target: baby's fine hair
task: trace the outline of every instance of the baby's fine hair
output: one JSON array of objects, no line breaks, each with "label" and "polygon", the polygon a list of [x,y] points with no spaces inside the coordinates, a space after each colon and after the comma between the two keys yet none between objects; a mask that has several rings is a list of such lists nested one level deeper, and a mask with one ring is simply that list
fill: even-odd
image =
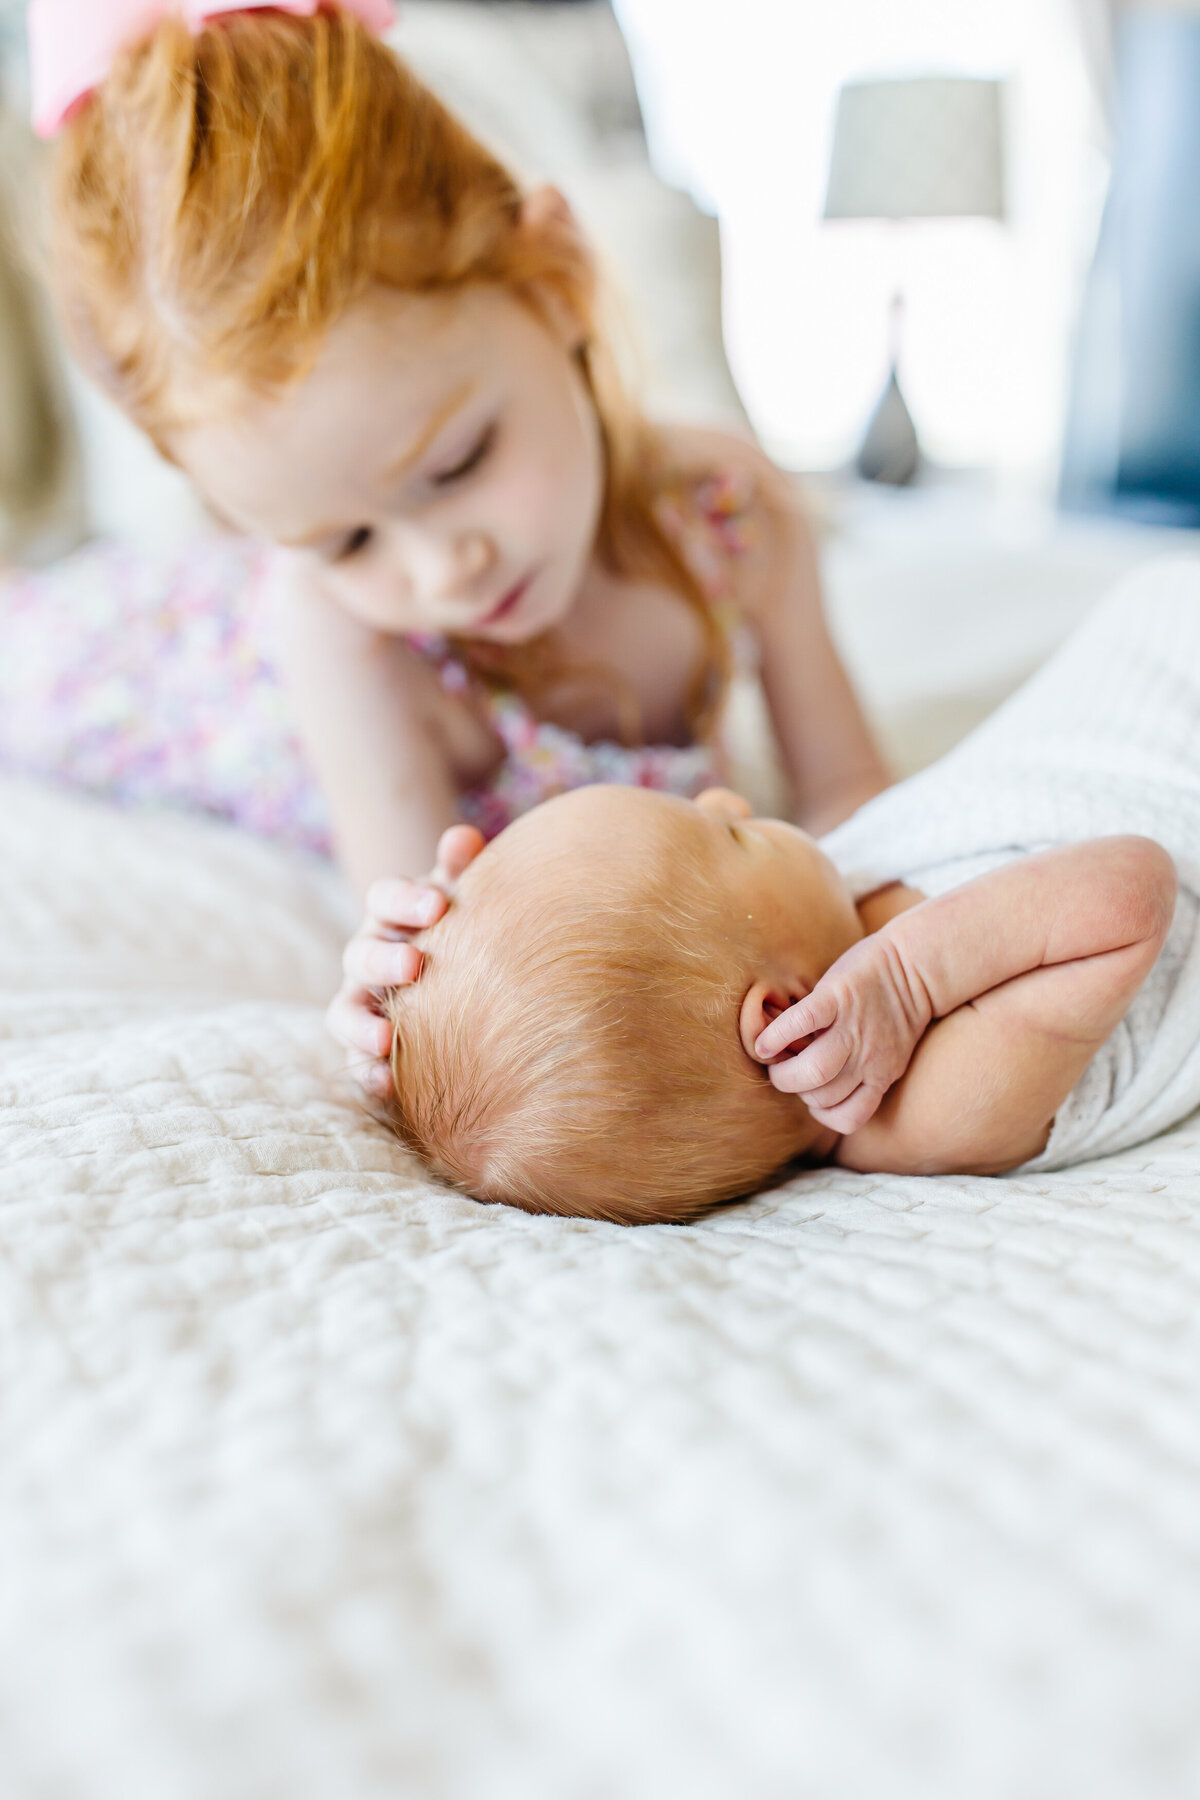
[{"label": "baby's fine hair", "polygon": [[395,1024],[393,1124],[399,1135],[438,1175],[479,1200],[510,1204],[535,1213],[594,1217],[626,1224],[687,1222],[717,1203],[751,1192],[800,1150],[808,1117],[794,1097],[780,1094],[741,1048],[737,1019],[744,987],[715,905],[681,902],[680,892],[704,894],[703,883],[681,878],[678,860],[657,867],[615,845],[584,888],[575,880],[561,893],[552,855],[530,870],[486,850],[463,878],[457,903],[421,940],[427,961],[420,981],[391,995],[388,1010]]},{"label": "baby's fine hair", "polygon": [[[245,402],[247,395],[280,393],[312,368],[328,330],[373,286],[426,295],[483,283],[504,287],[533,305],[553,295],[581,325],[580,365],[595,404],[604,444],[606,479],[596,550],[615,570],[672,586],[696,613],[704,640],[688,706],[698,732],[712,719],[728,675],[728,649],[698,583],[655,515],[658,497],[675,472],[664,466],[663,439],[628,396],[602,322],[604,294],[595,260],[567,215],[524,228],[521,189],[511,175],[387,46],[351,16],[329,6],[308,18],[267,11],[227,14],[195,32],[171,16],[119,57],[111,73],[62,131],[56,150],[51,213],[51,267],[63,327],[85,367],[169,458],[179,431]],[[493,654],[487,672],[536,690],[538,659],[520,652]]]}]

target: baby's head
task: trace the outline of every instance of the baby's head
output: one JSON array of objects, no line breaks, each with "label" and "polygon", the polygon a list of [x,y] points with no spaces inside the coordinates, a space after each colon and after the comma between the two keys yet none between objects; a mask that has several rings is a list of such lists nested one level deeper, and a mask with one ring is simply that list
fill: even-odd
[{"label": "baby's head", "polygon": [[599,1217],[627,1223],[683,1221],[760,1185],[776,1168],[811,1147],[819,1134],[802,1102],[775,1090],[752,1048],[768,1021],[805,992],[861,931],[852,901],[832,865],[807,835],[779,822],[748,819],[745,805],[717,791],[695,804],[639,789],[593,786],[541,806],[504,832],[466,872],[448,916],[420,939],[426,962],[420,982],[394,994],[396,1128],[437,1173],[481,1200],[508,1202],[530,1211]]}]

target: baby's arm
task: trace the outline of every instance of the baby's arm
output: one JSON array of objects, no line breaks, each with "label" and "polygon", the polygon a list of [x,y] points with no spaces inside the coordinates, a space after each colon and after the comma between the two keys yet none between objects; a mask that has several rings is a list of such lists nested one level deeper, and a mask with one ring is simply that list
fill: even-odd
[{"label": "baby's arm", "polygon": [[431,730],[413,652],[400,640],[374,630],[339,609],[299,560],[279,553],[273,575],[273,603],[279,611],[278,636],[283,672],[308,755],[330,809],[339,860],[360,899],[376,878],[433,866],[439,837],[457,815],[455,784]]},{"label": "baby's arm", "polygon": [[1057,1110],[1094,1054],[1123,1016],[1163,945],[1172,917],[1177,877],[1167,853],[1147,839],[1118,836],[1030,857],[901,914],[838,960],[810,997],[774,1022],[758,1041],[765,1056],[816,1030],[819,1034],[798,1056],[773,1067],[771,1080],[786,1091],[804,1093],[819,1120],[846,1133],[836,1159],[850,1167],[900,1172],[995,1171],[1014,1166],[1043,1148]]}]

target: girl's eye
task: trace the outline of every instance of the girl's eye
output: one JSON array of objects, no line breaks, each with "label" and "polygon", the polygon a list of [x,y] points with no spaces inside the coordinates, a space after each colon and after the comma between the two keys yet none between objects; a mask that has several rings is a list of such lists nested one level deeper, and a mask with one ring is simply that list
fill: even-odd
[{"label": "girl's eye", "polygon": [[494,445],[496,434],[496,426],[489,425],[464,459],[452,468],[440,472],[432,478],[435,486],[445,486],[462,479],[482,463]]},{"label": "girl's eye", "polygon": [[337,562],[344,562],[352,559],[363,552],[369,545],[374,535],[370,527],[360,527],[353,532],[338,549],[333,560]]}]

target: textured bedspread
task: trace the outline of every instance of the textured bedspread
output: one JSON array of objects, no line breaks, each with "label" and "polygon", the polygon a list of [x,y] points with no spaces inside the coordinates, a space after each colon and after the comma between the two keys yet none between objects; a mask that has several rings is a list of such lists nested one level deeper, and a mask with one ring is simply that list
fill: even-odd
[{"label": "textured bedspread", "polygon": [[334,1083],[320,1018],[346,920],[329,879],[271,849],[189,821],[131,818],[15,783],[0,787],[0,1787],[6,1800],[856,1800],[1153,1800],[1200,1795],[1200,1126],[1087,1169],[1023,1180],[884,1180],[833,1173],[799,1179],[695,1228],[630,1230],[484,1209],[434,1188]]}]

